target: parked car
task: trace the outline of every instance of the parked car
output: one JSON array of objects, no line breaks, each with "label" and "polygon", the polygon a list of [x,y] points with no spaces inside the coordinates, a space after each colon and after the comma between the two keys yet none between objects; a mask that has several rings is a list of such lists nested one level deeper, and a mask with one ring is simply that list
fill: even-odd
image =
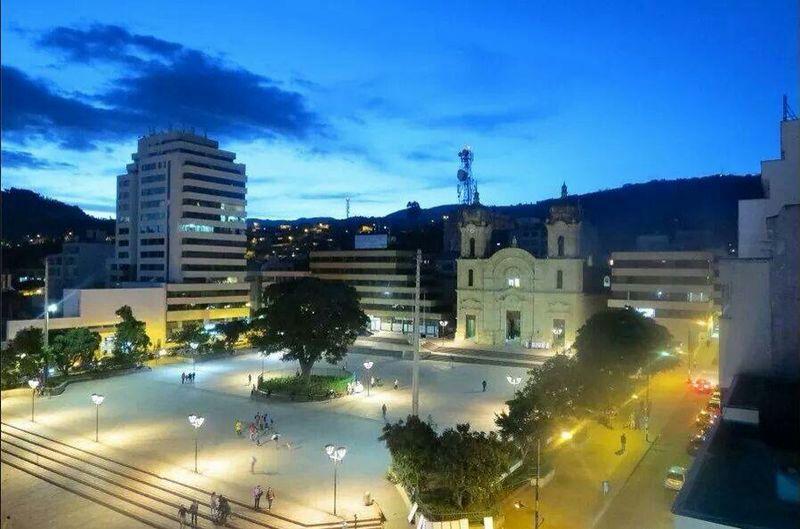
[{"label": "parked car", "polygon": [[676,466],[671,466],[668,471],[663,485],[668,489],[677,491],[681,490],[685,482],[686,469],[684,467]]},{"label": "parked car", "polygon": [[717,414],[713,412],[706,409],[702,409],[698,414],[695,420],[695,425],[701,428],[705,428],[712,425],[716,422],[717,418]]},{"label": "parked car", "polygon": [[711,382],[707,379],[703,378],[697,378],[692,384],[692,386],[696,392],[701,393],[711,393],[713,389]]},{"label": "parked car", "polygon": [[719,402],[714,402],[713,400],[708,402],[705,408],[705,410],[717,416],[721,414],[721,406]]},{"label": "parked car", "polygon": [[700,433],[692,434],[689,439],[687,447],[687,453],[692,456],[696,455],[702,446],[706,439],[705,431]]}]

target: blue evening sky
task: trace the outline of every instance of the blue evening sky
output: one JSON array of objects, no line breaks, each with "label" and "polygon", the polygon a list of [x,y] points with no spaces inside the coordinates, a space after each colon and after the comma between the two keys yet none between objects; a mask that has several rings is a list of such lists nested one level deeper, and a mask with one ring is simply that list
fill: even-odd
[{"label": "blue evening sky", "polygon": [[796,0],[706,1],[400,2],[202,1],[138,2],[5,0],[2,4],[3,187],[27,187],[103,216],[114,215],[115,175],[123,172],[140,134],[181,124],[205,130],[249,167],[248,215],[281,219],[317,215],[344,216],[344,196],[352,196],[352,214],[385,214],[416,200],[424,207],[456,202],[457,152],[464,143],[473,146],[481,201],[490,205],[529,202],[557,195],[563,180],[575,194],[653,179],[758,172],[760,159],[777,157],[781,97],[785,92],[798,109],[798,17]]}]

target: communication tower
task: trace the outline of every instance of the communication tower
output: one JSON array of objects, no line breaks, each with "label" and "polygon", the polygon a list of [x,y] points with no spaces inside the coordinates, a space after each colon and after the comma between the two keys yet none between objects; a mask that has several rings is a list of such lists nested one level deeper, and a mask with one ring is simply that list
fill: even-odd
[{"label": "communication tower", "polygon": [[458,154],[461,161],[461,166],[457,172],[458,186],[458,195],[460,204],[471,205],[479,203],[479,197],[477,188],[477,184],[472,174],[472,165],[474,157],[472,150],[469,146],[464,146]]}]

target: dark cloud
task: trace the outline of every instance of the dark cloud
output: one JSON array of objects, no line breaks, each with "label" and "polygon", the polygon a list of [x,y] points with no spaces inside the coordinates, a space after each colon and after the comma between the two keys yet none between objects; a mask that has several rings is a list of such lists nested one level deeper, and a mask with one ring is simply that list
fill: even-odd
[{"label": "dark cloud", "polygon": [[335,192],[319,192],[317,193],[301,193],[297,195],[292,195],[293,198],[304,200],[343,200],[349,198],[360,203],[386,203],[388,200],[369,198],[365,195],[357,193]]},{"label": "dark cloud", "polygon": [[34,156],[32,153],[24,151],[13,151],[2,149],[2,167],[9,168],[42,169],[65,168],[75,168],[73,164],[62,162],[56,162],[47,160]]},{"label": "dark cloud", "polygon": [[57,27],[38,39],[38,45],[61,53],[67,61],[84,64],[95,62],[119,66],[122,74],[109,82],[110,89],[94,95],[61,94],[53,87],[29,77],[18,69],[6,66],[2,67],[4,132],[9,138],[22,142],[33,137],[56,141],[66,149],[85,150],[93,148],[97,142],[139,135],[150,129],[176,125],[197,127],[218,138],[245,139],[285,137],[299,139],[324,131],[324,127],[301,94],[279,88],[275,81],[195,50],[150,36],[133,34],[120,26],[94,25],[86,29]]},{"label": "dark cloud", "polygon": [[452,162],[455,157],[444,152],[433,152],[431,151],[418,149],[409,152],[405,154],[405,159],[416,162],[444,162],[448,161]]}]

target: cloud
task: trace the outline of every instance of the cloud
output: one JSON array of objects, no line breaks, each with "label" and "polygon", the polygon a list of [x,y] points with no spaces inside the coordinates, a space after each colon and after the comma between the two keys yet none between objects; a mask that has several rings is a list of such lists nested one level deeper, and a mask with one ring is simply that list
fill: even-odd
[{"label": "cloud", "polygon": [[294,198],[305,200],[344,200],[349,197],[349,198],[360,203],[386,203],[388,200],[370,198],[366,195],[357,193],[337,192],[320,192],[316,193],[301,193],[297,195],[290,195]]},{"label": "cloud", "polygon": [[444,162],[448,161],[452,162],[454,157],[444,152],[433,152],[426,150],[418,149],[406,153],[405,158],[410,161],[419,162]]},{"label": "cloud", "polygon": [[422,121],[423,125],[430,128],[448,129],[455,128],[467,129],[487,133],[506,126],[525,124],[543,119],[547,116],[544,112],[524,109],[513,109],[509,110],[482,112],[468,112],[435,117]]},{"label": "cloud", "polygon": [[41,169],[76,168],[73,164],[62,162],[56,162],[40,158],[27,151],[13,151],[2,149],[2,166],[6,168]]},{"label": "cloud", "polygon": [[35,137],[58,142],[64,149],[91,150],[99,142],[138,135],[150,128],[163,128],[174,125],[195,127],[223,139],[247,140],[261,138],[303,139],[326,130],[318,116],[310,110],[304,95],[278,87],[276,81],[190,48],[151,36],[134,34],[119,26],[94,24],[85,29],[58,27],[44,34],[37,42],[39,46],[60,52],[67,62],[79,64],[100,63],[119,66],[119,73],[109,81],[107,90],[91,95],[62,94],[54,87],[29,77],[19,69],[3,66],[2,110],[4,117],[4,133],[22,143]]}]

